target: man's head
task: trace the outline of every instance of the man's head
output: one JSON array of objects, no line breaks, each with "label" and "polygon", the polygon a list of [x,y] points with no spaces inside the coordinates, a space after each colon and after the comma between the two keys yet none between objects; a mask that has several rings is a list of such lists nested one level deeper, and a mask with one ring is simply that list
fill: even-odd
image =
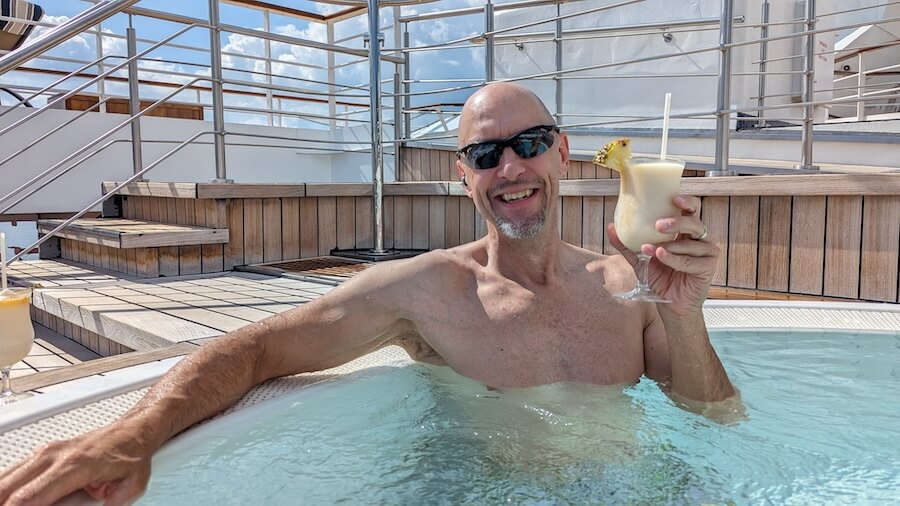
[{"label": "man's head", "polygon": [[484,87],[469,98],[462,110],[459,131],[460,156],[457,165],[459,175],[467,184],[466,191],[484,218],[506,236],[514,239],[534,236],[543,230],[548,217],[555,221],[554,210],[558,193],[558,181],[568,164],[568,140],[556,127],[552,116],[538,97],[528,89],[512,83],[494,83]]}]

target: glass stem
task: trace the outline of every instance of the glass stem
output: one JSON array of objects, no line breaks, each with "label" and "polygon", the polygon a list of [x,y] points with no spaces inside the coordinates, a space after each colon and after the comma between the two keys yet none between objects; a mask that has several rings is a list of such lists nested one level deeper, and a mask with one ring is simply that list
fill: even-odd
[{"label": "glass stem", "polygon": [[650,288],[648,284],[649,266],[650,257],[643,254],[638,254],[639,261],[637,289],[642,292],[649,292]]},{"label": "glass stem", "polygon": [[9,397],[13,395],[11,388],[10,381],[10,368],[5,366],[2,370],[2,391],[0,391],[0,398]]}]

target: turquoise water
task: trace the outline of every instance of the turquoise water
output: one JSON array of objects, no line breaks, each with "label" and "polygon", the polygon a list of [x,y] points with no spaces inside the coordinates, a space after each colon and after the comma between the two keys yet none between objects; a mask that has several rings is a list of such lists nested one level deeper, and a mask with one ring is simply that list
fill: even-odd
[{"label": "turquoise water", "polygon": [[418,365],[376,368],[295,392],[198,427],[163,450],[155,459],[150,485],[140,504],[726,504],[883,504],[897,501],[900,484],[900,333],[776,332],[714,332],[713,341],[742,397],[745,413],[723,424],[680,408],[649,379],[627,388],[564,384],[510,391],[494,391],[445,369]]}]

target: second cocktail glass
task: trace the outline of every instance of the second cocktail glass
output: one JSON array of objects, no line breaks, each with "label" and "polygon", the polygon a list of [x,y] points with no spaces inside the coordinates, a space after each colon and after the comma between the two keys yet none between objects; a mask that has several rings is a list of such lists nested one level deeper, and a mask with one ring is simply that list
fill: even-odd
[{"label": "second cocktail glass", "polygon": [[10,375],[12,366],[27,356],[33,344],[34,332],[30,316],[31,288],[10,288],[0,292],[0,372],[2,372],[2,389],[0,389],[0,406],[12,403],[31,395],[28,394],[15,394],[10,387]]},{"label": "second cocktail glass", "polygon": [[684,161],[672,159],[634,157],[625,161],[625,170],[620,171],[620,190],[615,212],[614,225],[620,241],[630,250],[636,253],[640,262],[637,271],[637,286],[631,291],[615,295],[618,299],[665,303],[672,302],[654,293],[649,286],[648,276],[650,257],[641,253],[641,246],[646,243],[655,244],[674,240],[677,234],[667,234],[657,231],[655,224],[657,220],[681,215],[680,210],[673,205],[673,198],[679,194],[681,176],[685,165]]}]

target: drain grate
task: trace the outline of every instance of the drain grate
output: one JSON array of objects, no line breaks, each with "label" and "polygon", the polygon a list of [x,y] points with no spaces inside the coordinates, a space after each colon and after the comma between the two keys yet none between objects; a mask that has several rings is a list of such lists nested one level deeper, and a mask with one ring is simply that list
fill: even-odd
[{"label": "drain grate", "polygon": [[317,276],[326,276],[347,279],[369,267],[372,264],[361,262],[356,262],[340,258],[332,257],[320,257],[301,260],[266,264],[265,268],[276,269],[286,272],[297,274]]}]

